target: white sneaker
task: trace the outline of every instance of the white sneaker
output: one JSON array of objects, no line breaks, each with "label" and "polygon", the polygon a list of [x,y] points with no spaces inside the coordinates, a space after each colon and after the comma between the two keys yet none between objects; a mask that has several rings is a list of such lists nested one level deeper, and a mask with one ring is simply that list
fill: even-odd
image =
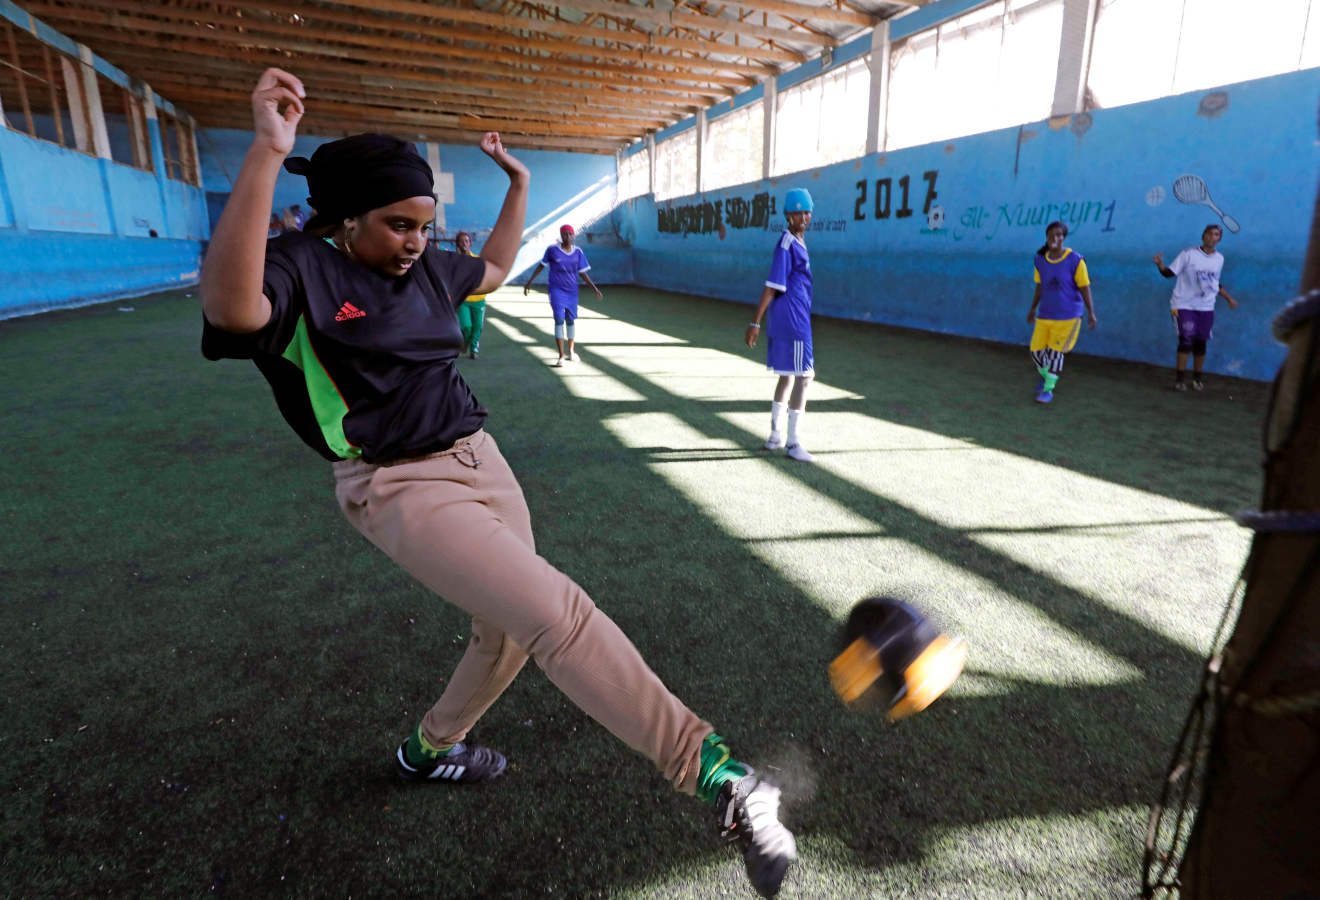
[{"label": "white sneaker", "polygon": [[781,434],[776,431],[772,431],[764,444],[765,449],[770,450],[776,450],[784,447],[784,440]]},{"label": "white sneaker", "polygon": [[814,461],[814,456],[807,451],[800,443],[794,443],[786,447],[786,455],[795,460],[809,463]]},{"label": "white sneaker", "polygon": [[559,357],[553,364],[553,367],[563,367],[565,360],[563,357]]},{"label": "white sneaker", "polygon": [[572,362],[580,362],[580,356],[576,352],[572,352],[569,358]]}]

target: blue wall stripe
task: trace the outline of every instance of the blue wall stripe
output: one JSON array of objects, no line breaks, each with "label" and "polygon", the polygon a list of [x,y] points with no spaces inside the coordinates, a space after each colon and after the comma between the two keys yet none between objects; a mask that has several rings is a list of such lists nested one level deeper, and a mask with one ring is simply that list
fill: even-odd
[{"label": "blue wall stripe", "polygon": [[777,80],[778,89],[782,91],[818,75],[834,70],[870,52],[873,32],[869,31],[835,49],[829,67],[823,66],[823,56],[818,56],[779,76]]},{"label": "blue wall stripe", "polygon": [[891,20],[890,31],[890,41],[896,41],[935,26],[993,1],[994,0],[937,0],[918,9]]},{"label": "blue wall stripe", "polygon": [[685,132],[695,127],[696,121],[695,116],[691,116],[656,132],[655,139],[657,143]]},{"label": "blue wall stripe", "polygon": [[709,121],[762,99],[764,94],[764,84],[758,84],[730,100],[726,100],[707,109],[707,117]]}]

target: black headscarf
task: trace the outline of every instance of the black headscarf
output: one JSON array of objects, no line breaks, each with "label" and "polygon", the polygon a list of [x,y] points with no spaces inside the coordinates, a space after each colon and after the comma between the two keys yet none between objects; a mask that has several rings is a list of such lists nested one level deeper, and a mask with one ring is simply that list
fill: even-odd
[{"label": "black headscarf", "polygon": [[422,196],[434,196],[434,177],[430,166],[418,153],[412,143],[383,134],[361,134],[323,144],[309,158],[289,157],[283,165],[291,173],[306,176],[310,193],[307,202],[317,212],[305,225],[306,230],[315,230],[401,200]]}]

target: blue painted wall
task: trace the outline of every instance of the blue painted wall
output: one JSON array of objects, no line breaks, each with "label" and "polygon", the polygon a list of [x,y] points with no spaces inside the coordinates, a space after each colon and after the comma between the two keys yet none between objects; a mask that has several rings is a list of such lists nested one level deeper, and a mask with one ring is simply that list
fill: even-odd
[{"label": "blue painted wall", "polygon": [[[146,171],[95,157],[14,131],[0,123],[0,318],[140,294],[197,281],[202,241],[210,237],[202,189],[166,178],[158,122],[149,121],[155,171]],[[0,15],[22,30],[33,26],[37,37],[75,57],[78,48],[66,37],[34,20],[8,0],[0,0]],[[123,73],[95,57],[95,69],[118,84],[133,87]],[[175,113],[169,102],[153,95],[156,107]]]},{"label": "blue painted wall", "polygon": [[[585,234],[582,243],[590,256],[593,278],[600,283],[624,283],[632,281],[631,253],[606,244],[593,253],[592,234],[614,243],[609,215],[616,198],[616,166],[613,156],[515,149],[514,154],[530,168],[532,176],[523,246],[511,277],[521,280],[535,266],[547,245],[556,241],[560,224],[569,223]],[[453,173],[454,201],[444,204],[445,232],[441,237],[451,237],[462,229],[472,233],[478,252],[498,216],[508,185],[508,177],[476,145],[442,145],[438,147],[441,172]],[[253,135],[245,130],[205,129],[199,133],[204,188],[214,224],[233,185]],[[306,179],[283,172],[277,181],[273,205],[278,210],[296,203],[308,211]],[[298,138],[292,155],[310,156],[328,138],[305,135]],[[424,145],[418,144],[419,153],[427,153]]]},{"label": "blue painted wall", "polygon": [[201,243],[209,234],[201,189],[165,178],[163,173],[148,172],[94,157],[0,127],[0,318],[128,296],[195,282],[198,278]]},{"label": "blue painted wall", "polygon": [[1181,248],[1197,244],[1204,225],[1226,221],[1209,207],[1176,200],[1172,183],[1185,173],[1203,178],[1213,202],[1241,226],[1237,234],[1225,230],[1223,283],[1243,305],[1233,312],[1220,302],[1207,369],[1257,379],[1271,379],[1284,353],[1268,334],[1271,317],[1296,293],[1317,187],[1316,111],[1320,93],[1320,68],[867,157],[797,174],[656,204],[650,196],[627,201],[613,212],[613,226],[633,250],[636,280],[648,286],[753,303],[759,298],[775,237],[783,227],[782,195],[790,186],[808,187],[816,202],[809,239],[815,283],[815,309],[823,314],[1022,344],[1031,331],[1024,318],[1032,296],[1032,261],[1048,220],[1063,219],[1072,229],[1067,243],[1088,259],[1100,327],[1082,335],[1077,351],[1167,365],[1175,347],[1167,305],[1172,282],[1160,277],[1150,258],[1160,250],[1169,262]]}]

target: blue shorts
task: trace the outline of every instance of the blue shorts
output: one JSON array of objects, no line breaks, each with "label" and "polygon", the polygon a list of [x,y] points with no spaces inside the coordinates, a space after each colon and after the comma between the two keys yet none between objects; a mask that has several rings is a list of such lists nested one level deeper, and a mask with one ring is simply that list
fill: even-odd
[{"label": "blue shorts", "polygon": [[779,375],[800,376],[813,375],[814,365],[811,336],[807,335],[803,339],[766,337],[767,368]]},{"label": "blue shorts", "polygon": [[551,304],[554,320],[556,324],[573,323],[578,316],[578,306],[576,302],[568,303],[557,303],[552,300]]},{"label": "blue shorts", "polygon": [[1177,327],[1178,335],[1178,351],[1183,352],[1189,352],[1193,350],[1196,343],[1204,344],[1212,338],[1214,315],[1214,310],[1200,310],[1178,309]]}]

